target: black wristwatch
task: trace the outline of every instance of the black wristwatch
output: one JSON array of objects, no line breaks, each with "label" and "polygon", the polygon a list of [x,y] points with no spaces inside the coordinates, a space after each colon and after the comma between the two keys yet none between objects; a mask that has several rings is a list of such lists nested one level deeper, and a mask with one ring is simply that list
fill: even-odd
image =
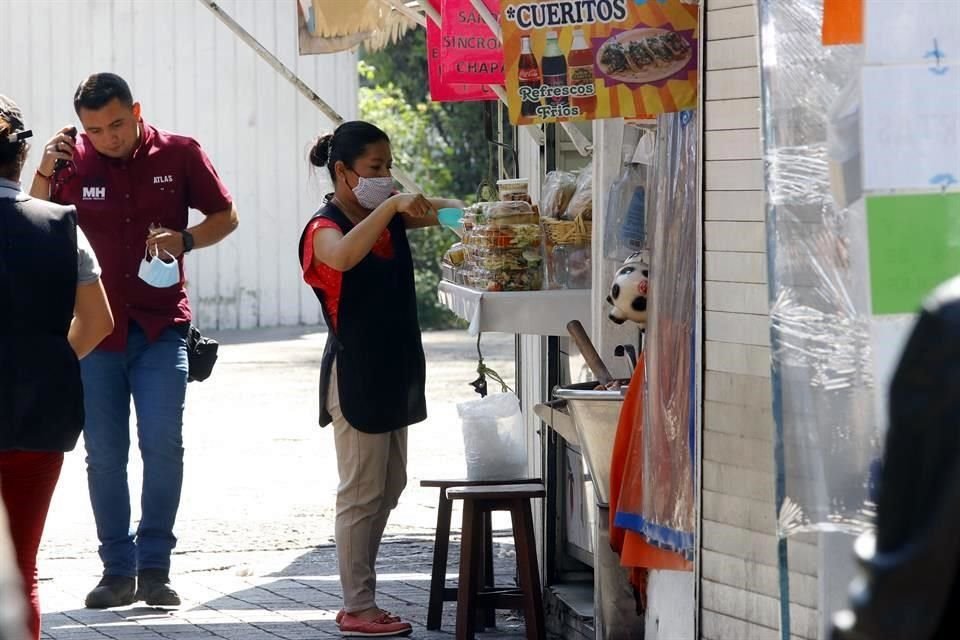
[{"label": "black wristwatch", "polygon": [[183,253],[187,253],[191,251],[194,247],[194,237],[188,230],[183,230],[180,232],[183,240]]}]

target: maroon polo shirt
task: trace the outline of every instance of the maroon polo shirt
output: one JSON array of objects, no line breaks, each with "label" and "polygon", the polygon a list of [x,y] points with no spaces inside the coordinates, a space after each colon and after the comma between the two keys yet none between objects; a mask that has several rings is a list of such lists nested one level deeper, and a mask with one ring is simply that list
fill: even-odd
[{"label": "maroon polo shirt", "polygon": [[210,214],[231,208],[232,199],[200,145],[192,138],[159,130],[141,121],[141,141],[130,158],[122,160],[110,158],[97,152],[84,133],[78,137],[74,161],[56,175],[53,181],[52,198],[55,202],[77,206],[79,225],[91,244],[102,268],[102,279],[114,317],[115,329],[98,347],[110,351],[122,351],[126,349],[129,321],[136,321],[151,342],[171,325],[189,323],[192,317],[184,282],[183,261],[180,257],[180,282],[163,289],[150,286],[137,276],[145,251],[145,243],[151,223],[176,230],[186,229],[189,208]]}]

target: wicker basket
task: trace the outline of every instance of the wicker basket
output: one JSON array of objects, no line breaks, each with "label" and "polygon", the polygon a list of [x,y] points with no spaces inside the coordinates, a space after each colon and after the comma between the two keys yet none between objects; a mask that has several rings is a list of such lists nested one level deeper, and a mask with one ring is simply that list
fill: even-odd
[{"label": "wicker basket", "polygon": [[571,221],[548,218],[541,218],[541,222],[547,242],[551,245],[585,245],[591,243],[592,221],[584,220],[581,215]]}]

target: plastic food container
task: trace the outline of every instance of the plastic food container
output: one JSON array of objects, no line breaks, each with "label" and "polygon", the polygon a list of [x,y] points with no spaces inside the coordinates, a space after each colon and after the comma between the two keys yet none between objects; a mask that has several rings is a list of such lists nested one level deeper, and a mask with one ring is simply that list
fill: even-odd
[{"label": "plastic food container", "polygon": [[466,243],[478,249],[520,249],[540,247],[542,243],[542,234],[539,224],[506,224],[490,223],[483,225],[479,225],[471,230],[469,236],[465,238]]},{"label": "plastic food container", "polygon": [[501,201],[517,201],[531,203],[529,192],[529,183],[528,179],[512,179],[508,180],[499,180],[497,183],[498,190]]},{"label": "plastic food container", "polygon": [[471,263],[479,268],[491,271],[509,271],[533,269],[539,269],[543,262],[543,256],[538,247],[529,247],[520,249],[477,249],[471,256]]},{"label": "plastic food container", "polygon": [[507,291],[533,291],[542,289],[542,269],[534,268],[522,270],[502,271],[485,270],[479,267],[465,273],[466,284],[472,288],[482,291],[496,292]]},{"label": "plastic food container", "polygon": [[495,221],[504,224],[517,224],[535,222],[539,220],[539,216],[531,204],[523,201],[500,201],[481,203],[473,206],[465,211],[464,219],[465,225],[480,225]]},{"label": "plastic food container", "polygon": [[447,250],[443,257],[443,262],[450,265],[460,267],[465,261],[466,257],[465,246],[461,243],[456,243]]},{"label": "plastic food container", "polygon": [[543,235],[538,215],[529,203],[522,201],[500,201],[475,205],[465,212],[464,221],[465,232],[463,240],[465,256],[464,269],[464,280],[469,287],[484,291],[524,291],[541,289],[543,284]]}]

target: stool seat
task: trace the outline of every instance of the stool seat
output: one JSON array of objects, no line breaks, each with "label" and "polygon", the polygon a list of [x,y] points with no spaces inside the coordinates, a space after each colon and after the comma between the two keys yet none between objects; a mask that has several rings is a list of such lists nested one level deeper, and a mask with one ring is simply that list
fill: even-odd
[{"label": "stool seat", "polygon": [[546,496],[545,487],[541,484],[502,484],[489,486],[460,486],[448,488],[446,492],[447,498],[451,500],[462,500],[466,499],[477,500],[500,500],[541,498]]},{"label": "stool seat", "polygon": [[542,478],[515,478],[495,480],[475,480],[462,479],[425,479],[420,482],[420,487],[431,488],[441,488],[479,486],[488,486],[510,484],[542,484]]},{"label": "stool seat", "polygon": [[[452,501],[447,495],[448,490],[455,487],[495,487],[523,485],[536,485],[542,487],[542,478],[514,478],[495,480],[481,480],[461,478],[448,479],[425,479],[420,482],[420,487],[431,488],[440,488],[439,496],[427,620],[427,630],[439,630],[441,626],[444,602],[457,601],[457,588],[446,588],[446,578],[452,510]],[[490,592],[493,596],[493,558],[492,527],[488,514],[483,514],[480,519],[480,531],[473,533],[475,537],[481,538],[483,553],[483,572],[484,592]],[[490,628],[495,627],[495,611],[491,606],[481,607],[481,623]]]},{"label": "stool seat", "polygon": [[[487,610],[499,608],[523,608],[527,640],[545,640],[545,622],[531,503],[531,499],[545,497],[545,490],[543,484],[504,484],[483,486],[453,487],[446,489],[447,500],[463,500],[463,513],[460,570],[457,592],[457,613],[456,640],[473,640],[477,625],[477,609]],[[485,569],[484,535],[493,511],[510,511],[516,552],[519,589],[502,590],[497,588]]]}]

